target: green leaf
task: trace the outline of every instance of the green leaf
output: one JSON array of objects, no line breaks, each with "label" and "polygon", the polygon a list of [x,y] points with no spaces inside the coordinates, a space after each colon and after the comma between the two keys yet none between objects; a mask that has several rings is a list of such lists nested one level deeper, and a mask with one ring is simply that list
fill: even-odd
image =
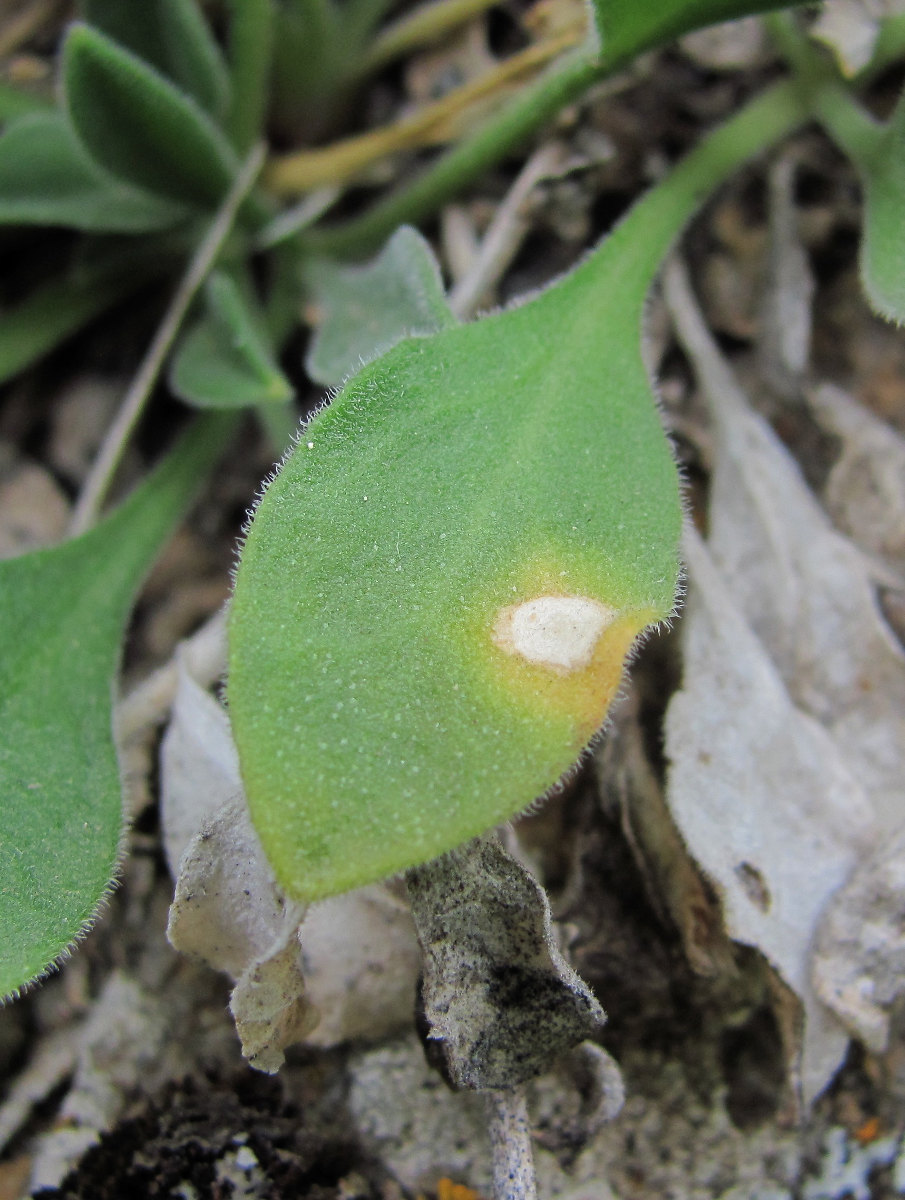
[{"label": "green leaf", "polygon": [[85,20],[165,76],[215,118],[223,118],[230,100],[229,76],[221,52],[195,0],[143,0],[139,3],[125,3],[121,0],[83,0],[81,8]]},{"label": "green leaf", "polygon": [[262,134],[270,98],[270,81],[273,50],[273,0],[230,0],[231,15],[229,49],[231,80],[231,101],[225,124],[234,144],[240,153],[250,148]]},{"label": "green leaf", "polygon": [[905,93],[891,117],[883,127],[870,126],[861,137],[856,160],[862,179],[864,194],[864,217],[860,261],[862,282],[869,301],[876,311],[888,319],[900,323],[905,322]]},{"label": "green leaf", "polygon": [[135,233],[168,228],[185,219],[192,212],[184,206],[127,185],[99,168],[81,147],[62,113],[52,111],[28,114],[12,122],[0,137],[0,224],[25,224],[58,225],[92,232]]},{"label": "green leaf", "polygon": [[171,368],[170,383],[174,391],[187,402],[197,407],[230,409],[267,403],[282,403],[292,398],[294,390],[277,365],[272,347],[268,343],[264,320],[254,301],[250,288],[241,289],[234,279],[223,272],[214,272],[205,287],[206,311],[194,324],[181,341]]},{"label": "green leaf", "polygon": [[790,86],[769,92],[707,140],[632,212],[578,269],[529,303],[475,323],[404,341],[360,371],[307,429],[259,504],[242,554],[230,620],[229,706],[253,820],[279,880],[295,898],[310,900],[372,881],[434,856],[509,817],[558,783],[596,732],[619,685],[625,657],[641,630],[669,616],[675,599],[681,514],[677,476],[641,361],[639,332],[648,287],[671,241],[703,196],[742,161],[804,119],[797,92]]},{"label": "green leaf", "polygon": [[131,184],[185,203],[208,207],[216,206],[226,192],[237,169],[237,159],[228,141],[198,104],[152,68],[93,28],[78,25],[71,28],[64,44],[62,66],[64,103],[76,134],[89,153],[102,168]]},{"label": "green leaf", "polygon": [[120,852],[123,824],[119,771],[112,728],[112,698],[122,636],[135,593],[157,551],[184,510],[233,429],[233,422],[211,417],[196,426],[156,472],[116,512],[90,533],[57,547],[0,563],[0,726],[3,730],[0,759],[0,997],[15,993],[61,957],[94,918],[114,876]]},{"label": "green leaf", "polygon": [[[557,783],[602,723],[632,641],[646,625],[666,617],[673,606],[680,512],[676,475],[637,351],[637,331],[623,320],[618,296],[603,304],[581,275],[506,315],[405,342],[362,370],[310,427],[258,509],[240,567],[231,624],[230,705],[252,816],[279,879],[292,894],[307,899],[358,885],[427,859],[512,815]],[[538,600],[536,619],[582,628],[589,652],[557,651],[562,663],[533,664],[505,648],[531,618],[530,602]]]},{"label": "green leaf", "polygon": [[621,61],[648,49],[665,44],[695,29],[756,13],[795,6],[787,0],[658,0],[654,3],[635,0],[592,0],[592,9],[604,59],[612,62]]},{"label": "green leaf", "polygon": [[858,172],[862,186],[864,214],[860,256],[861,281],[868,299],[878,313],[892,321],[905,322],[905,91],[888,121],[881,123],[858,102],[850,87],[841,84],[837,77],[822,83],[818,72],[822,64],[814,68],[805,58],[803,76],[807,87],[809,72],[817,77],[817,84],[807,91],[815,113],[842,151],[850,157]]},{"label": "green leaf", "polygon": [[408,335],[429,333],[456,323],[446,301],[440,271],[430,247],[417,231],[407,226],[396,231],[373,263],[363,267],[343,267],[326,258],[307,261],[302,275],[310,291],[317,316],[316,330],[306,358],[306,368],[313,381],[329,386],[338,385],[366,363]]}]

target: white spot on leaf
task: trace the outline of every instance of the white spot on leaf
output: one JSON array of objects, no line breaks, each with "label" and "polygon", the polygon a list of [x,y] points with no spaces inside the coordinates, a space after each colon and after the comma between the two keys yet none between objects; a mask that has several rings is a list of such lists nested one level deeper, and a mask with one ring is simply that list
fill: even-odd
[{"label": "white spot on leaf", "polygon": [[600,637],[616,616],[615,610],[591,598],[576,596],[546,595],[503,608],[498,615],[493,631],[493,641],[502,649],[531,663],[567,673],[585,668],[589,665]]}]

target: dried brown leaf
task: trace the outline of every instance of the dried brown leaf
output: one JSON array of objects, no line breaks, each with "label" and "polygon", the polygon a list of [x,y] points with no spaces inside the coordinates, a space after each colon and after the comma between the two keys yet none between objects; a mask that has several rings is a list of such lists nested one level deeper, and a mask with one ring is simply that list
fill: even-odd
[{"label": "dried brown leaf", "polygon": [[655,908],[670,919],[678,931],[687,960],[695,973],[710,977],[733,970],[731,943],[723,927],[722,915],[678,831],[659,780],[647,754],[633,696],[622,703],[596,759],[600,781],[617,797],[623,830]]}]

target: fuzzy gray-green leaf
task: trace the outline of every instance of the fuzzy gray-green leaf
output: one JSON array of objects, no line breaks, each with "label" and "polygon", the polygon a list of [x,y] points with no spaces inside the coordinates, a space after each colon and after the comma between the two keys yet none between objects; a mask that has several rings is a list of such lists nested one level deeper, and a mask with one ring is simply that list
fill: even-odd
[{"label": "fuzzy gray-green leaf", "polygon": [[188,204],[213,207],[223,198],[237,168],[237,159],[226,138],[195,100],[130,52],[91,27],[75,25],[69,32],[63,51],[63,99],[77,137],[100,166],[128,183]]},{"label": "fuzzy gray-green leaf", "polygon": [[306,370],[315,381],[329,387],[337,385],[407,335],[430,333],[456,323],[446,301],[438,264],[428,244],[416,230],[405,225],[396,231],[376,259],[365,267],[344,267],[328,260],[314,260],[306,265],[304,276],[317,310],[316,331],[306,359]]},{"label": "fuzzy gray-green leaf", "polygon": [[189,404],[205,408],[234,408],[289,400],[293,394],[292,386],[278,366],[273,349],[268,342],[264,319],[253,299],[250,288],[243,289],[231,276],[221,271],[211,276],[206,288],[206,310],[189,329],[177,350],[170,373],[170,383],[176,393]]},{"label": "fuzzy gray-green leaf", "polygon": [[218,46],[196,0],[143,0],[126,4],[121,0],[83,0],[81,8],[85,20],[168,78],[216,119],[223,116],[229,102],[230,87],[227,69]]},{"label": "fuzzy gray-green leaf", "polygon": [[190,215],[190,208],[126,184],[98,167],[79,144],[63,114],[51,111],[27,114],[10,123],[0,137],[0,224],[34,224],[63,226],[91,232],[136,233],[169,228]]}]

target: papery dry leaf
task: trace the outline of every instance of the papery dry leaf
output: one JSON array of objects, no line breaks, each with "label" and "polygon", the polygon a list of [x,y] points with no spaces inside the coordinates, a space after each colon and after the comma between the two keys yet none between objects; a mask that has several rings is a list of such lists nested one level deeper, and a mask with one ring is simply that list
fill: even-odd
[{"label": "papery dry leaf", "polygon": [[161,744],[161,818],[164,849],[171,874],[176,880],[182,855],[194,835],[223,805],[236,798],[242,791],[238,760],[225,710],[193,676],[184,651],[180,648],[176,654],[177,683],[170,721]]},{"label": "papery dry leaf", "polygon": [[867,562],[851,541],[836,531],[808,488],[794,460],[765,421],[752,410],[706,328],[681,269],[675,263],[666,271],[665,288],[678,332],[710,404],[716,428],[715,463],[711,484],[709,548],[732,596],[777,667],[794,703],[817,719],[828,729],[870,799],[880,829],[896,829],[902,820],[905,771],[905,654],[880,614]]},{"label": "papery dry leaf", "polygon": [[287,899],[277,884],[251,824],[243,797],[221,807],[202,827],[183,854],[167,931],[169,940],[178,951],[199,957],[237,980],[229,1003],[245,1053],[252,1065],[267,1072],[275,1072],[283,1062],[282,1048],[296,1041],[316,1023],[316,1014],[305,994],[297,932],[305,909]]},{"label": "papery dry leaf", "polygon": [[768,53],[768,42],[762,21],[757,17],[744,17],[736,20],[723,22],[687,34],[679,40],[682,52],[703,68],[718,71],[728,71],[752,68],[763,62]]},{"label": "papery dry leaf", "polygon": [[421,954],[408,905],[385,884],[377,884],[327,899],[309,908],[299,932],[303,955],[303,966],[309,998],[321,1016],[317,1025],[306,1038],[308,1044],[327,1047],[358,1038],[376,1039],[411,1025],[421,963]]},{"label": "papery dry leaf", "polygon": [[297,933],[305,908],[288,900],[278,886],[249,819],[227,716],[222,707],[192,678],[183,655],[179,655],[176,697],[161,753],[162,826],[165,850],[177,883],[166,935],[177,950],[200,958],[237,981],[229,1001],[245,1056],[254,1067],[272,1074],[283,1064],[283,1048],[299,1040],[316,1022],[315,1010],[306,996]]},{"label": "papery dry leaf", "polygon": [[457,1087],[485,1090],[513,1088],[545,1070],[556,1056],[598,1031],[606,1017],[595,997],[565,961],[555,942],[548,900],[541,886],[491,837],[481,837],[405,874],[412,910],[424,956],[423,1002],[432,1037],[439,1040],[449,1076]]},{"label": "papery dry leaf", "polygon": [[[246,1056],[261,1070],[276,1071],[282,1062],[281,1048],[305,1038],[309,1043],[328,1047],[357,1037],[381,1037],[410,1021],[421,957],[408,908],[384,884],[334,897],[309,911],[287,901],[273,878],[248,817],[228,717],[222,706],[193,678],[187,657],[180,651],[177,660],[178,680],[172,715],[161,749],[162,834],[171,871],[178,882],[170,925],[171,938],[178,949],[200,957],[237,980],[230,1004]],[[192,849],[180,868],[180,861],[190,843]]]},{"label": "papery dry leaf", "polygon": [[[529,1107],[534,1115],[534,1127],[540,1141],[546,1140],[551,1146],[566,1145],[574,1152],[590,1143],[601,1130],[619,1115],[625,1104],[625,1085],[618,1063],[596,1042],[585,1041],[560,1057],[549,1072],[526,1086]],[[555,1135],[545,1139],[543,1134],[554,1129]]]},{"label": "papery dry leaf", "polygon": [[302,916],[301,906],[289,906],[276,885],[241,801],[225,805],[203,825],[183,854],[168,929],[168,937],[177,950],[197,956],[237,978],[276,941],[282,941],[286,927],[296,928]]},{"label": "papery dry leaf", "polygon": [[891,1012],[896,999],[905,992],[905,826],[861,862],[844,887],[836,894],[819,925],[813,955],[813,980],[818,994],[874,1054],[883,1054],[887,1050]]},{"label": "papery dry leaf", "polygon": [[817,722],[796,708],[762,645],[745,621],[699,538],[689,529],[685,544],[690,578],[689,597],[683,624],[684,686],[669,703],[666,724],[670,808],[693,857],[720,891],[727,931],[733,939],[758,948],[800,998],[806,1012],[801,1075],[806,1100],[818,1094],[838,1068],[848,1042],[844,1031],[828,1019],[811,987],[808,965],[814,928],[827,901],[852,870],[870,825],[870,810],[860,788],[829,735]]},{"label": "papery dry leaf", "polygon": [[276,1073],[284,1063],[284,1049],[303,1040],[317,1022],[317,1012],[306,995],[304,977],[301,971],[297,927],[286,931],[285,941],[275,943],[261,959],[252,962],[238,979],[231,995],[229,1006],[241,1041],[243,1054],[256,1069],[269,1073]]},{"label": "papery dry leaf", "polygon": [[841,453],[831,469],[823,490],[824,503],[835,524],[861,548],[884,562],[905,582],[905,438],[838,387],[824,383],[809,394],[808,401],[822,427],[841,439]]}]

